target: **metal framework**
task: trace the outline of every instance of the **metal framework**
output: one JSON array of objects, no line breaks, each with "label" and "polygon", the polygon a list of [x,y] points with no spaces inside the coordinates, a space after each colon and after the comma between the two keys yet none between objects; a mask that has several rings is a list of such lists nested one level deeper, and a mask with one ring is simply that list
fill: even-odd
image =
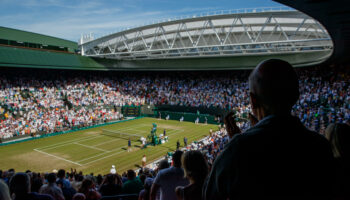
[{"label": "metal framework", "polygon": [[276,53],[296,53],[318,51],[327,51],[331,54],[333,47],[332,41],[329,35],[319,22],[300,12],[294,10],[264,11],[258,12],[254,11],[245,13],[237,13],[221,14],[168,21],[139,27],[115,33],[93,40],[84,41],[85,37],[82,38],[80,44],[82,55],[89,56],[125,60],[165,59],[222,56],[270,55]]}]

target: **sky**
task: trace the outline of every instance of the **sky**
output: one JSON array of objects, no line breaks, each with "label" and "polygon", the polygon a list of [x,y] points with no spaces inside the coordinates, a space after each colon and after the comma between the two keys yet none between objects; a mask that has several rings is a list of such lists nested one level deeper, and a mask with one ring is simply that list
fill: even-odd
[{"label": "sky", "polygon": [[57,37],[74,41],[78,41],[82,34],[86,34],[93,33],[94,37],[100,37],[104,35],[116,32],[124,28],[143,25],[150,22],[182,16],[192,16],[196,14],[205,13],[212,11],[227,10],[245,8],[276,7],[284,6],[270,0],[0,0],[0,5],[1,9],[0,16],[0,26],[8,27]]}]

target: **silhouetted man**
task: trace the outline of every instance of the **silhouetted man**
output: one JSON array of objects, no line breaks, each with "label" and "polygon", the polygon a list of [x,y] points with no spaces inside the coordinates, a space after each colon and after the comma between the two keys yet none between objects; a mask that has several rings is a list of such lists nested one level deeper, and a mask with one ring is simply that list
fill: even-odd
[{"label": "silhouetted man", "polygon": [[272,59],[260,63],[251,74],[249,78],[250,98],[253,113],[259,122],[242,134],[235,134],[215,161],[207,183],[204,187],[204,199],[272,199],[276,198],[284,199],[288,198],[295,199],[301,197],[328,198],[330,190],[333,157],[330,145],[324,137],[305,128],[298,118],[291,116],[291,109],[299,97],[299,88],[297,75],[290,64],[281,60]]}]

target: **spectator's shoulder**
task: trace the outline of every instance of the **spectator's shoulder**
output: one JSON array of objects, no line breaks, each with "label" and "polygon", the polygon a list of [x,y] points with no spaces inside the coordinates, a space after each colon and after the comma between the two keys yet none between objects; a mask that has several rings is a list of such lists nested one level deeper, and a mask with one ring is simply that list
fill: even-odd
[{"label": "spectator's shoulder", "polygon": [[169,169],[171,168],[165,168],[167,169],[163,169],[158,172],[154,180],[154,183],[159,185],[161,184],[161,180],[162,182],[165,178],[165,176],[164,178],[165,174],[169,173]]},{"label": "spectator's shoulder", "polygon": [[31,193],[30,194],[31,198],[32,197],[31,199],[36,200],[54,200],[54,199],[51,195],[45,194],[39,194],[35,192]]},{"label": "spectator's shoulder", "polygon": [[170,173],[172,170],[173,172],[173,167],[168,167],[170,168],[163,169],[158,172],[159,176],[161,176],[165,174]]},{"label": "spectator's shoulder", "polygon": [[306,134],[309,138],[310,146],[315,146],[313,145],[317,144],[324,147],[329,148],[331,148],[329,141],[322,135],[316,132],[310,130],[306,128],[305,127],[305,132]]},{"label": "spectator's shoulder", "polygon": [[239,148],[240,144],[254,137],[260,133],[263,132],[263,128],[259,127],[253,127],[242,133],[234,135],[232,139],[230,140],[229,141],[227,145],[225,146],[225,150],[227,149],[231,149],[231,150],[235,148]]},{"label": "spectator's shoulder", "polygon": [[259,140],[260,135],[265,131],[264,127],[258,126],[256,126],[249,129],[245,132],[240,134],[237,134],[231,139],[229,141],[225,146],[224,149],[217,158],[218,162],[220,162],[220,161],[225,163],[225,160],[237,159],[238,154],[240,153],[240,149],[252,141]]},{"label": "spectator's shoulder", "polygon": [[238,151],[240,144],[241,140],[244,139],[245,136],[241,135],[243,134],[237,134],[226,144],[223,150],[216,159],[214,165],[220,168],[220,166],[224,167],[225,166],[233,160],[231,159],[235,159],[237,157]]}]

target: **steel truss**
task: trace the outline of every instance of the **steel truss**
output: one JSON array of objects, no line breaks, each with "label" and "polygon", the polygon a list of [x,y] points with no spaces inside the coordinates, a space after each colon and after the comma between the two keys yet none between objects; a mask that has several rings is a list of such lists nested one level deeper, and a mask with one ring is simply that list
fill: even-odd
[{"label": "steel truss", "polygon": [[160,59],[175,58],[198,57],[223,56],[237,56],[257,54],[259,55],[279,53],[296,53],[312,51],[330,51],[333,47],[330,36],[320,23],[304,14],[297,11],[274,11],[269,12],[234,14],[227,14],[184,19],[144,26],[112,34],[101,38],[80,44],[82,55],[88,56],[109,58],[125,60]]}]

